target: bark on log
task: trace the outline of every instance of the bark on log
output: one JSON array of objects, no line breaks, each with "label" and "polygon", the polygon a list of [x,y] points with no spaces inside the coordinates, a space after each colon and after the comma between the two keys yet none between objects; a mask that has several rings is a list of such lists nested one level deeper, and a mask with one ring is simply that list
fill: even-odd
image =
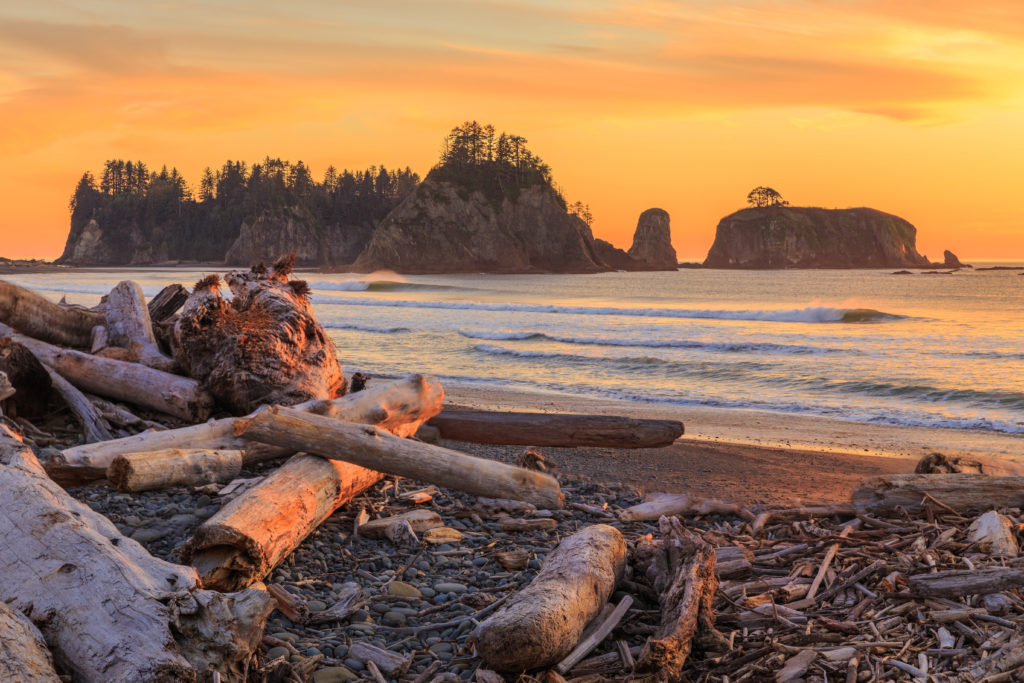
[{"label": "bark on log", "polygon": [[186,302],[174,330],[174,348],[177,360],[190,376],[201,381],[223,406],[237,415],[248,413],[262,404],[293,404],[312,399],[332,399],[345,393],[346,385],[333,342],[316,320],[308,296],[308,285],[303,281],[287,281],[294,258],[280,260],[270,271],[232,272],[225,277],[234,297],[229,301],[222,298],[218,288],[219,280],[215,275],[200,281]]},{"label": "bark on log", "polygon": [[60,679],[54,668],[53,659],[39,630],[23,615],[0,601],[0,680],[13,683],[59,683]]},{"label": "bark on log", "polygon": [[655,420],[613,416],[480,411],[476,410],[447,409],[427,423],[438,428],[442,438],[473,443],[567,447],[655,448],[669,446],[685,432],[682,422],[671,420]]},{"label": "bark on log", "polygon": [[701,631],[707,634],[714,634],[714,617],[711,606],[719,585],[715,573],[716,551],[702,539],[683,527],[677,517],[663,517],[659,522],[662,537],[652,556],[648,555],[647,574],[653,586],[660,596],[662,619],[658,629],[645,645],[638,660],[637,671],[649,674],[648,681],[680,681],[682,667],[691,651],[694,637]]},{"label": "bark on log", "polygon": [[40,629],[60,666],[82,681],[193,681],[219,671],[223,680],[240,681],[257,649],[272,603],[263,591],[252,590],[228,595],[199,589],[198,575],[191,567],[178,566],[152,557],[136,542],[121,535],[109,520],[69,496],[45,475],[32,453],[9,432],[0,437],[0,533],[0,600],[25,613]]},{"label": "bark on log", "polygon": [[892,512],[900,507],[910,511],[921,511],[928,501],[935,508],[947,507],[959,512],[979,512],[1007,507],[1024,507],[1024,476],[994,476],[979,474],[897,474],[870,479],[852,493],[852,502],[860,514],[883,514]]},{"label": "bark on log", "polygon": [[1004,567],[989,567],[967,570],[951,570],[915,575],[907,577],[908,585],[912,595],[924,597],[958,597],[966,595],[998,593],[1024,585],[1024,570]]},{"label": "bark on log", "polygon": [[180,284],[176,283],[165,287],[148,302],[148,310],[151,320],[154,324],[162,322],[173,315],[183,306],[189,295],[187,288]]},{"label": "bark on log", "polygon": [[480,624],[474,632],[478,652],[488,667],[500,671],[517,672],[554,665],[567,655],[579,641],[584,629],[599,613],[623,575],[626,558],[626,545],[621,533],[608,525],[599,524],[587,527],[563,540],[548,556],[541,571],[528,586],[511,597],[503,608]]},{"label": "bark on log", "polygon": [[31,337],[48,342],[66,346],[89,347],[93,326],[104,324],[104,315],[81,308],[65,308],[48,300],[36,293],[0,279],[0,321]]},{"label": "bark on log", "polygon": [[557,480],[548,475],[406,439],[401,439],[374,427],[341,422],[289,408],[273,407],[250,418],[239,419],[236,423],[236,433],[246,438],[353,463],[390,473],[474,494],[527,501],[544,508],[561,508],[564,502]]},{"label": "bark on log", "polygon": [[85,395],[49,366],[43,366],[48,374],[52,387],[58,392],[65,403],[82,426],[86,443],[93,443],[111,440],[113,436],[99,411]]},{"label": "bark on log", "polygon": [[0,335],[10,333],[11,338],[25,345],[41,361],[52,368],[82,390],[145,407],[193,422],[201,422],[207,418],[213,406],[213,398],[194,380],[164,372],[135,363],[125,362],[60,348],[13,332],[0,323]]},{"label": "bark on log", "polygon": [[233,500],[200,526],[182,549],[182,559],[198,568],[204,586],[220,590],[237,590],[263,578],[298,546],[301,541],[340,506],[383,478],[383,474],[351,464],[308,455],[297,455],[267,477],[264,481]]},{"label": "bark on log", "polygon": [[[233,436],[234,417],[179,429],[144,433],[106,442],[66,449],[47,464],[47,470],[56,481],[65,485],[78,485],[103,478],[112,461],[120,454],[162,450],[174,448],[242,449],[246,451],[243,462],[245,466],[292,454],[296,451],[249,441]],[[295,409],[308,410],[349,422],[376,425],[399,436],[407,436],[440,410],[444,397],[443,387],[437,378],[413,375],[403,379],[377,385],[360,392],[329,401],[312,401],[297,405]]]},{"label": "bark on log", "polygon": [[107,472],[107,479],[116,490],[134,492],[161,489],[179,485],[203,485],[213,483],[227,483],[237,477],[242,467],[243,454],[242,450],[169,449],[163,451],[131,453],[118,456],[111,464]]},{"label": "bark on log", "polygon": [[130,350],[137,361],[145,365],[170,373],[175,367],[174,361],[161,353],[158,347],[149,313],[141,287],[133,281],[122,281],[112,289],[108,297],[106,309],[106,325],[109,343]]}]

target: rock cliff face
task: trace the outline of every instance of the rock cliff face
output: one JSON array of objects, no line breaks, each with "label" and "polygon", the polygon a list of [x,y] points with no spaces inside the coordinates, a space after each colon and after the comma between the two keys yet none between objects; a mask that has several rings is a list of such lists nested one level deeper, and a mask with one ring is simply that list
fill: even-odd
[{"label": "rock cliff face", "polygon": [[224,258],[226,266],[247,266],[263,261],[270,264],[281,255],[295,251],[297,265],[335,265],[352,263],[368,242],[373,232],[373,225],[321,225],[315,217],[298,207],[265,212],[254,219],[243,222],[238,236],[228,250]]},{"label": "rock cliff face", "polygon": [[138,226],[133,224],[126,225],[115,231],[107,230],[95,219],[90,219],[77,230],[71,229],[63,254],[56,262],[77,265],[139,265],[163,262],[169,260],[168,251],[162,242],[144,234]]},{"label": "rock cliff face", "polygon": [[360,271],[386,268],[407,273],[461,272],[596,272],[608,269],[595,252],[591,231],[582,220],[569,214],[553,189],[545,183],[519,189],[515,196],[489,197],[479,190],[471,190],[451,182],[428,178],[378,225],[369,244],[353,266]]},{"label": "rock cliff face", "polygon": [[631,257],[653,269],[677,270],[677,256],[671,243],[670,218],[667,212],[659,208],[652,208],[645,211],[640,215],[634,236],[633,243],[628,252]]},{"label": "rock cliff face", "polygon": [[916,251],[916,228],[902,218],[869,208],[831,210],[827,209],[785,206],[744,209],[723,218],[718,224],[715,240],[704,263],[705,267],[767,269],[794,268],[831,268],[928,267],[929,261]]}]

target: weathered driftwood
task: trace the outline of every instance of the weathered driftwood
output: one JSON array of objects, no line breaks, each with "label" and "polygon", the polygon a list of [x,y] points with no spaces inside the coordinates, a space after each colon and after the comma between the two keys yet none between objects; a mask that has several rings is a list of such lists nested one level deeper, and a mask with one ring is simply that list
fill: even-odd
[{"label": "weathered driftwood", "polygon": [[104,324],[104,315],[79,308],[67,308],[54,303],[36,293],[0,279],[0,321],[31,337],[59,345],[82,347],[89,347],[93,326]]},{"label": "weathered driftwood", "polygon": [[40,632],[24,615],[0,601],[0,680],[15,683],[59,683],[60,679],[54,668],[53,659]]},{"label": "weathered driftwood", "polygon": [[719,500],[694,498],[688,494],[651,493],[644,502],[626,509],[619,513],[620,519],[624,521],[633,521],[656,520],[663,516],[670,516],[687,514],[692,515],[719,514],[732,514],[740,516],[751,522],[754,518],[753,514],[738,505]]},{"label": "weathered driftwood", "polygon": [[457,409],[447,409],[428,423],[440,429],[441,438],[476,443],[565,447],[589,446],[621,448],[656,448],[670,445],[685,432],[682,422],[671,420],[656,420],[614,416],[530,413],[526,412],[498,412]]},{"label": "weathered driftwood", "polygon": [[107,471],[107,479],[116,490],[133,492],[160,489],[178,485],[203,485],[213,483],[227,483],[237,477],[242,467],[243,451],[237,450],[182,449],[169,449],[160,451],[123,454],[114,459]]},{"label": "weathered driftwood", "polygon": [[601,610],[623,574],[626,557],[626,545],[621,533],[613,527],[601,524],[587,527],[563,540],[548,556],[542,569],[528,586],[511,597],[502,609],[483,621],[474,632],[478,652],[488,667],[500,671],[516,672],[554,665],[567,655],[579,641],[585,628]]},{"label": "weathered driftwood", "polygon": [[368,538],[382,538],[390,525],[407,520],[414,532],[422,532],[430,529],[444,526],[442,519],[436,512],[425,509],[414,509],[399,515],[371,520],[360,525],[358,529],[358,535]]},{"label": "weathered driftwood", "polygon": [[907,577],[908,586],[913,595],[925,597],[941,597],[952,596],[957,597],[967,595],[997,593],[1024,585],[1024,570],[1005,567],[990,567],[968,570],[951,570],[932,573],[915,575]]},{"label": "weathered driftwood", "polygon": [[995,457],[977,456],[970,458],[959,456],[950,457],[938,452],[934,452],[921,458],[914,469],[916,474],[985,474],[995,476],[1020,475],[1024,473],[1024,462],[1020,458],[1006,457]]},{"label": "weathered driftwood", "polygon": [[[248,465],[289,455],[296,451],[244,440],[233,434],[235,417],[183,428],[156,432],[147,432],[106,442],[66,449],[47,464],[48,471],[60,484],[71,485],[102,479],[114,458],[125,453],[153,451],[175,448],[190,449],[245,449],[244,464]],[[310,401],[293,407],[325,414],[335,419],[364,424],[375,424],[399,436],[408,436],[421,424],[439,411],[444,397],[444,390],[437,378],[413,375],[403,379],[377,385],[356,394],[350,394],[331,401]]]},{"label": "weathered driftwood", "polygon": [[[444,389],[437,378],[416,374],[400,380],[377,385],[356,393],[352,393],[330,401],[308,401],[291,407],[345,422],[363,424],[372,424],[397,436],[406,437],[414,435],[422,424],[441,410],[444,398]],[[289,455],[295,452],[289,449],[250,441],[246,448],[245,464],[249,465]]]},{"label": "weathered driftwood", "polygon": [[522,500],[547,508],[561,508],[564,501],[557,480],[548,475],[394,436],[373,426],[350,424],[288,408],[273,407],[250,418],[239,419],[236,423],[236,433],[246,438],[370,467],[378,470],[475,494]]},{"label": "weathered driftwood", "polygon": [[161,371],[135,363],[120,361],[72,350],[59,348],[50,344],[15,333],[0,323],[0,335],[10,334],[13,339],[23,344],[41,361],[52,368],[82,390],[145,407],[193,422],[199,422],[207,418],[213,406],[213,399],[195,380]]},{"label": "weathered driftwood", "polygon": [[104,325],[98,325],[93,328],[92,332],[91,341],[89,347],[90,353],[95,354],[104,349],[109,345],[109,337],[107,329]]},{"label": "weathered driftwood", "polygon": [[274,567],[297,547],[301,541],[337,508],[380,480],[385,475],[355,465],[308,455],[296,455],[260,483],[229,503],[199,527],[182,549],[182,558],[198,569],[205,586],[221,590],[237,590],[265,577]]},{"label": "weathered driftwood", "polygon": [[99,411],[86,396],[58,373],[48,366],[44,366],[52,386],[59,394],[74,416],[82,426],[86,443],[92,443],[110,440],[113,436]]},{"label": "weathered driftwood", "polygon": [[24,417],[31,420],[46,415],[52,392],[50,376],[46,369],[27,347],[9,338],[0,338],[0,372],[4,372],[15,391],[6,403],[7,415]]},{"label": "weathered driftwood", "polygon": [[946,508],[959,512],[963,512],[1024,506],[1024,476],[1005,476],[999,477],[980,474],[897,474],[869,479],[852,493],[852,502],[859,512],[871,514],[888,513],[900,508],[910,511],[920,511],[928,503],[935,509]]},{"label": "weathered driftwood", "polygon": [[610,609],[608,615],[601,614],[597,619],[598,623],[591,633],[585,634],[576,646],[556,667],[556,671],[561,674],[567,673],[606,638],[607,638],[622,619],[633,603],[632,597],[626,594],[614,609]]},{"label": "weathered driftwood", "polygon": [[121,535],[109,520],[74,499],[47,477],[31,452],[9,433],[0,437],[0,538],[0,600],[25,613],[41,630],[59,665],[82,681],[192,681],[217,671],[224,680],[240,681],[260,641],[263,625],[270,610],[270,601],[263,591],[253,590],[227,595],[199,589],[198,575],[192,568],[175,565],[151,556],[136,542]]},{"label": "weathered driftwood", "polygon": [[684,663],[691,652],[693,640],[699,631],[714,632],[714,617],[711,606],[719,585],[714,570],[716,562],[715,550],[698,536],[684,528],[677,517],[663,517],[658,521],[662,537],[657,545],[646,549],[647,575],[653,587],[660,595],[661,625],[645,645],[637,662],[637,671],[646,673],[651,681],[679,681]]},{"label": "weathered driftwood", "polygon": [[175,367],[174,361],[160,352],[154,333],[149,311],[141,287],[133,281],[122,281],[112,289],[108,297],[105,313],[109,344],[129,349],[137,362],[170,373]]},{"label": "weathered driftwood", "polygon": [[264,404],[293,404],[312,399],[331,399],[345,393],[346,385],[333,342],[316,320],[308,296],[308,287],[304,281],[287,281],[295,258],[280,259],[269,272],[255,268],[250,272],[232,272],[225,277],[234,297],[229,302],[220,296],[217,276],[201,279],[185,303],[174,329],[174,352],[179,363],[190,376],[201,381],[225,408],[236,414],[245,414]]},{"label": "weathered driftwood", "polygon": [[150,318],[153,323],[160,323],[173,315],[183,306],[189,295],[188,289],[179,283],[175,283],[165,287],[148,302],[148,310]]},{"label": "weathered driftwood", "polygon": [[1009,518],[994,511],[988,511],[973,521],[968,530],[968,541],[977,544],[980,551],[996,556],[1009,557],[1016,557],[1020,551],[1014,530],[1014,524]]}]

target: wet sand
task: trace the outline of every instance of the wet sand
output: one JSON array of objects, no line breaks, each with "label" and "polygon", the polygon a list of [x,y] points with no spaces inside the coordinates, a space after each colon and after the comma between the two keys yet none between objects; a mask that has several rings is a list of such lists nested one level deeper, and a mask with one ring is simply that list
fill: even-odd
[{"label": "wet sand", "polygon": [[[569,413],[613,414],[683,420],[687,433],[671,447],[659,449],[541,448],[564,472],[588,475],[598,480],[632,484],[645,491],[685,492],[744,503],[770,502],[847,501],[853,488],[865,479],[876,475],[912,472],[919,458],[933,452],[976,459],[1000,468],[1001,473],[1024,472],[1024,438],[973,431],[858,423],[839,419],[745,410],[651,404],[494,388],[446,382],[447,403],[474,408]],[[460,445],[465,450],[508,458],[524,448]]]}]

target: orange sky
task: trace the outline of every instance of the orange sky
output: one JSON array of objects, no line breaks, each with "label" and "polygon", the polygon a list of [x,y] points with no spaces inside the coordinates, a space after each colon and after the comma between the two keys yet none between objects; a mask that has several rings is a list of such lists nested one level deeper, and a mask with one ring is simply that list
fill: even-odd
[{"label": "orange sky", "polygon": [[657,0],[336,0],[250,1],[5,0],[0,13],[0,256],[54,258],[62,251],[68,225],[67,199],[83,170],[99,171],[105,158],[121,157],[178,166],[195,185],[203,167],[231,158],[252,161],[268,155],[307,162],[319,176],[330,162],[339,167],[410,166],[422,174],[430,170],[448,128],[470,117],[522,135],[551,166],[568,199],[591,204],[595,234],[627,248],[640,211],[657,205],[671,212],[675,246],[681,258],[703,259],[720,217],[742,206],[751,187],[770,184],[794,205],[869,206],[901,215],[919,227],[919,249],[936,259],[948,247],[964,258],[1024,257],[1024,3],[1013,1],[808,0],[804,1]]}]

